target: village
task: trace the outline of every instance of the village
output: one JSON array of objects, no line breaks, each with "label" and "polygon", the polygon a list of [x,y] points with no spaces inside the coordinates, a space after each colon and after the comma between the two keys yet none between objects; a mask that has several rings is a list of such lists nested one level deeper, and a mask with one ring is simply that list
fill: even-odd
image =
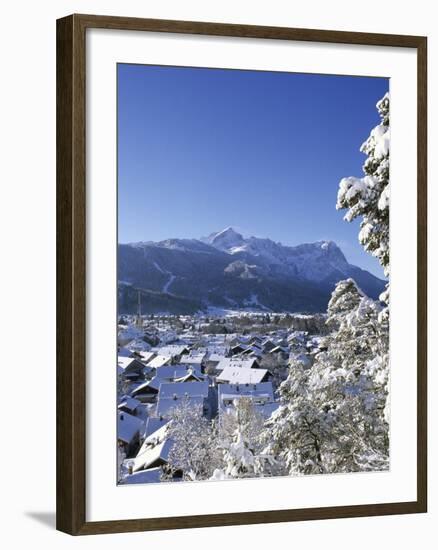
[{"label": "village", "polygon": [[[324,316],[280,314],[253,312],[235,312],[225,315],[203,315],[187,316],[165,315],[123,315],[119,317],[117,370],[118,388],[118,484],[161,482],[168,470],[169,456],[177,443],[169,434],[169,425],[178,421],[175,414],[179,407],[191,408],[208,421],[222,421],[232,414],[238,401],[244,399],[261,419],[267,419],[279,407],[278,386],[287,378],[289,362],[294,358],[309,366],[323,345]],[[166,480],[179,481],[185,472],[173,470],[171,476],[167,475]]]}]

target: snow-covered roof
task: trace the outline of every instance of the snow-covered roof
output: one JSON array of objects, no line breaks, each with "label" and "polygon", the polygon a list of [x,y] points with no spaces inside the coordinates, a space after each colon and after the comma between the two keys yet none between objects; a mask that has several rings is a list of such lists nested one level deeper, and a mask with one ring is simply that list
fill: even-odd
[{"label": "snow-covered roof", "polygon": [[242,356],[254,356],[258,357],[262,355],[263,352],[258,346],[252,345],[243,350],[239,355]]},{"label": "snow-covered roof", "polygon": [[148,435],[143,442],[142,446],[139,453],[143,450],[142,449],[149,445],[155,445],[167,438],[168,426],[170,426],[169,421],[161,422],[161,426],[156,430],[155,430]]},{"label": "snow-covered roof", "polygon": [[160,385],[159,396],[159,400],[164,399],[172,399],[176,396],[179,397],[190,396],[188,397],[201,396],[207,399],[209,390],[209,385],[207,380],[203,381],[197,382],[182,382],[168,383],[164,382]]},{"label": "snow-covered roof", "polygon": [[224,357],[224,355],[222,354],[215,353],[211,353],[208,358],[208,361],[212,362],[216,362],[219,363]]},{"label": "snow-covered roof", "polygon": [[216,367],[217,370],[222,370],[227,367],[250,368],[254,367],[256,363],[256,358],[246,358],[248,359],[240,358],[227,358],[223,357],[221,359]]},{"label": "snow-covered roof", "polygon": [[269,345],[274,345],[271,339],[270,338],[266,338],[262,341],[261,345],[264,347],[268,346]]},{"label": "snow-covered roof", "polygon": [[162,380],[173,380],[176,378],[180,378],[184,376],[191,371],[195,372],[197,375],[201,374],[200,368],[196,366],[182,365],[167,365],[161,367],[157,369],[156,373],[156,377]]},{"label": "snow-covered roof", "polygon": [[117,360],[117,364],[124,372],[129,371],[137,370],[141,370],[144,368],[144,364],[142,362],[135,358],[130,357],[118,356]]},{"label": "snow-covered roof", "polygon": [[131,392],[131,397],[136,397],[134,396],[144,394],[151,393],[157,393],[158,390],[160,385],[160,380],[155,377],[151,380],[140,384],[134,388]]},{"label": "snow-covered roof", "polygon": [[150,436],[167,424],[170,421],[166,418],[162,417],[149,417],[146,422],[145,433],[145,438],[148,438]]},{"label": "snow-covered roof", "polygon": [[192,396],[193,395],[181,396],[181,395],[174,398],[169,398],[159,399],[157,405],[156,413],[164,417],[169,417],[172,415],[172,411],[183,404],[187,400],[189,401],[190,407],[196,408],[202,413],[205,402],[205,397],[196,395]]},{"label": "snow-covered roof", "polygon": [[200,365],[206,357],[206,353],[194,354],[196,353],[191,353],[189,354],[182,355],[180,360],[182,365],[183,364],[195,364]]},{"label": "snow-covered roof", "polygon": [[148,362],[148,367],[157,368],[157,369],[161,367],[170,363],[172,358],[168,355],[158,355]]},{"label": "snow-covered roof", "polygon": [[170,439],[166,439],[154,446],[146,446],[142,453],[141,450],[136,457],[127,461],[132,465],[132,471],[134,472],[145,469],[159,462],[166,462],[173,443]]},{"label": "snow-covered roof", "polygon": [[187,346],[183,345],[171,344],[172,345],[168,345],[161,347],[157,348],[157,351],[159,355],[169,356],[171,357],[175,356],[180,355],[187,352],[188,350]]},{"label": "snow-covered roof", "polygon": [[157,467],[155,468],[151,468],[147,470],[141,470],[129,475],[123,478],[120,483],[124,485],[127,484],[137,484],[152,483],[156,483],[160,482],[161,478],[161,467]]},{"label": "snow-covered roof", "polygon": [[127,396],[119,403],[118,408],[121,409],[130,411],[134,411],[138,406],[141,402],[139,400],[132,397]]},{"label": "snow-covered roof", "polygon": [[231,347],[231,351],[234,353],[236,353],[235,350],[244,350],[248,348],[248,344],[239,342],[240,343],[235,344],[232,346]]},{"label": "snow-covered roof", "polygon": [[204,381],[200,382],[193,381],[187,382],[161,383],[156,410],[156,415],[166,416],[170,416],[172,410],[184,403],[187,399],[192,407],[198,406],[202,408],[209,395],[209,386],[208,379]]},{"label": "snow-covered roof", "polygon": [[167,423],[147,437],[144,441],[136,457],[132,459],[127,460],[132,466],[134,472],[143,469],[145,469],[151,466],[159,460],[166,461],[168,457],[172,444],[172,440],[168,439],[167,434],[169,423]]},{"label": "snow-covered roof", "polygon": [[143,421],[138,418],[123,411],[119,411],[118,416],[117,435],[118,439],[128,444],[130,443],[139,432],[143,425]]},{"label": "snow-covered roof", "polygon": [[140,360],[145,364],[146,364],[155,357],[156,353],[151,351],[141,351],[139,352],[138,352],[140,356]]},{"label": "snow-covered roof", "polygon": [[177,378],[174,379],[174,382],[180,383],[190,381],[202,381],[205,379],[204,375],[198,373],[192,369],[189,369],[186,374],[181,377]]},{"label": "snow-covered roof", "polygon": [[268,371],[266,369],[234,367],[230,366],[223,369],[216,379],[219,382],[227,382],[237,384],[257,384],[261,382],[266,375]]}]

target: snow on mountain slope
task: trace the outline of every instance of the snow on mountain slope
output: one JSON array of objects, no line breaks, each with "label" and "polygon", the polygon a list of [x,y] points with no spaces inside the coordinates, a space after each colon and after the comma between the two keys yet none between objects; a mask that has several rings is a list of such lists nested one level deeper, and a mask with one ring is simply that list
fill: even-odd
[{"label": "snow on mountain slope", "polygon": [[245,238],[230,227],[222,231],[211,235],[204,241],[209,243],[217,249],[232,255],[251,255],[272,266],[281,266],[286,272],[317,282],[325,279],[331,272],[335,271],[348,277],[350,266],[338,246],[332,241],[322,241],[294,246],[286,246],[266,238],[251,237]]},{"label": "snow on mountain slope", "polygon": [[162,292],[165,293],[170,293],[169,290],[170,287],[173,282],[175,281],[176,277],[176,276],[172,274],[171,273],[168,281],[167,281],[163,287]]}]

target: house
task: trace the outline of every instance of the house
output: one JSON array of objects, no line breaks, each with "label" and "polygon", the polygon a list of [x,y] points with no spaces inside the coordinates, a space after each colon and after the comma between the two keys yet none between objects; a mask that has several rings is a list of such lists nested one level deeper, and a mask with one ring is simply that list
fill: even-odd
[{"label": "house", "polygon": [[147,437],[144,441],[135,457],[124,461],[128,470],[132,473],[142,470],[159,467],[166,464],[173,442],[168,436],[168,429],[169,423],[167,423]]},{"label": "house", "polygon": [[250,344],[248,345],[261,345],[263,341],[263,338],[259,336],[255,335],[256,336],[251,337],[248,343]]},{"label": "house", "polygon": [[158,393],[161,382],[159,378],[155,377],[153,379],[138,385],[131,392],[131,397],[136,399],[143,403],[149,403],[154,402]]},{"label": "house", "polygon": [[263,353],[263,351],[258,345],[254,344],[245,349],[241,354],[238,355],[243,356],[249,356],[260,357]]},{"label": "house", "polygon": [[271,382],[264,382],[257,384],[246,384],[242,385],[230,384],[223,384],[218,387],[218,401],[219,413],[222,414],[232,411],[235,405],[236,400],[243,398],[250,399],[256,411],[260,413],[264,418],[268,418],[278,407],[279,403],[274,401],[273,387]]},{"label": "house", "polygon": [[267,369],[253,368],[244,368],[233,366],[229,366],[224,368],[216,379],[216,383],[245,384],[258,384],[267,381],[271,376]]},{"label": "house", "polygon": [[161,347],[157,349],[158,354],[162,356],[167,356],[171,358],[172,363],[181,363],[181,356],[190,352],[189,348],[185,345],[180,345],[174,344],[172,345],[168,345]]},{"label": "house", "polygon": [[240,354],[246,350],[247,348],[248,347],[244,344],[240,343],[239,344],[233,345],[230,350],[232,355],[236,355]]},{"label": "house", "polygon": [[144,330],[143,340],[152,346],[157,346],[160,340],[155,331],[152,331]]},{"label": "house", "polygon": [[126,344],[126,347],[133,352],[137,354],[148,351],[151,349],[151,345],[143,340],[142,338],[137,338]]},{"label": "house", "polygon": [[221,371],[225,368],[228,367],[251,368],[258,368],[259,364],[256,358],[238,358],[234,357],[228,358],[223,357],[219,362],[216,367],[216,371]]},{"label": "house", "polygon": [[119,404],[118,406],[118,410],[121,411],[126,412],[135,416],[135,412],[141,403],[138,399],[132,398],[134,397],[125,396]]},{"label": "house", "polygon": [[177,378],[174,378],[174,382],[200,382],[205,380],[206,379],[205,375],[203,375],[197,372],[193,369],[189,368],[186,373],[182,376]]},{"label": "house", "polygon": [[181,364],[199,366],[200,368],[204,365],[206,357],[206,352],[202,352],[200,353],[195,351],[191,351],[189,354],[185,354],[181,356],[181,361],[180,359]]},{"label": "house", "polygon": [[139,359],[132,357],[118,356],[117,361],[118,370],[118,374],[121,374],[126,379],[135,381],[143,377],[143,370],[145,366]]},{"label": "house", "polygon": [[200,382],[195,382],[161,383],[158,398],[156,414],[165,417],[170,417],[173,409],[187,402],[194,407],[199,407],[203,415],[209,418],[213,415],[213,405],[209,388],[209,382],[207,380]]},{"label": "house", "polygon": [[267,339],[263,341],[261,345],[264,352],[267,353],[277,346],[269,339]]},{"label": "house", "polygon": [[124,453],[126,457],[132,456],[137,450],[139,446],[139,436],[143,426],[143,421],[140,419],[126,412],[119,410],[118,412],[117,435],[119,447]]}]

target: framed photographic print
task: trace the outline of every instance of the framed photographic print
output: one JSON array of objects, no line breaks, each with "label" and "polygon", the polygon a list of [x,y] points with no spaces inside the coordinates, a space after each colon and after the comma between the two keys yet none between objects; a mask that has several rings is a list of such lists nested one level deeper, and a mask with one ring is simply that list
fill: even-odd
[{"label": "framed photographic print", "polygon": [[426,234],[427,98],[425,37],[79,15],[73,15],[57,21],[57,529],[74,535],[424,512],[427,508],[426,383]]}]

